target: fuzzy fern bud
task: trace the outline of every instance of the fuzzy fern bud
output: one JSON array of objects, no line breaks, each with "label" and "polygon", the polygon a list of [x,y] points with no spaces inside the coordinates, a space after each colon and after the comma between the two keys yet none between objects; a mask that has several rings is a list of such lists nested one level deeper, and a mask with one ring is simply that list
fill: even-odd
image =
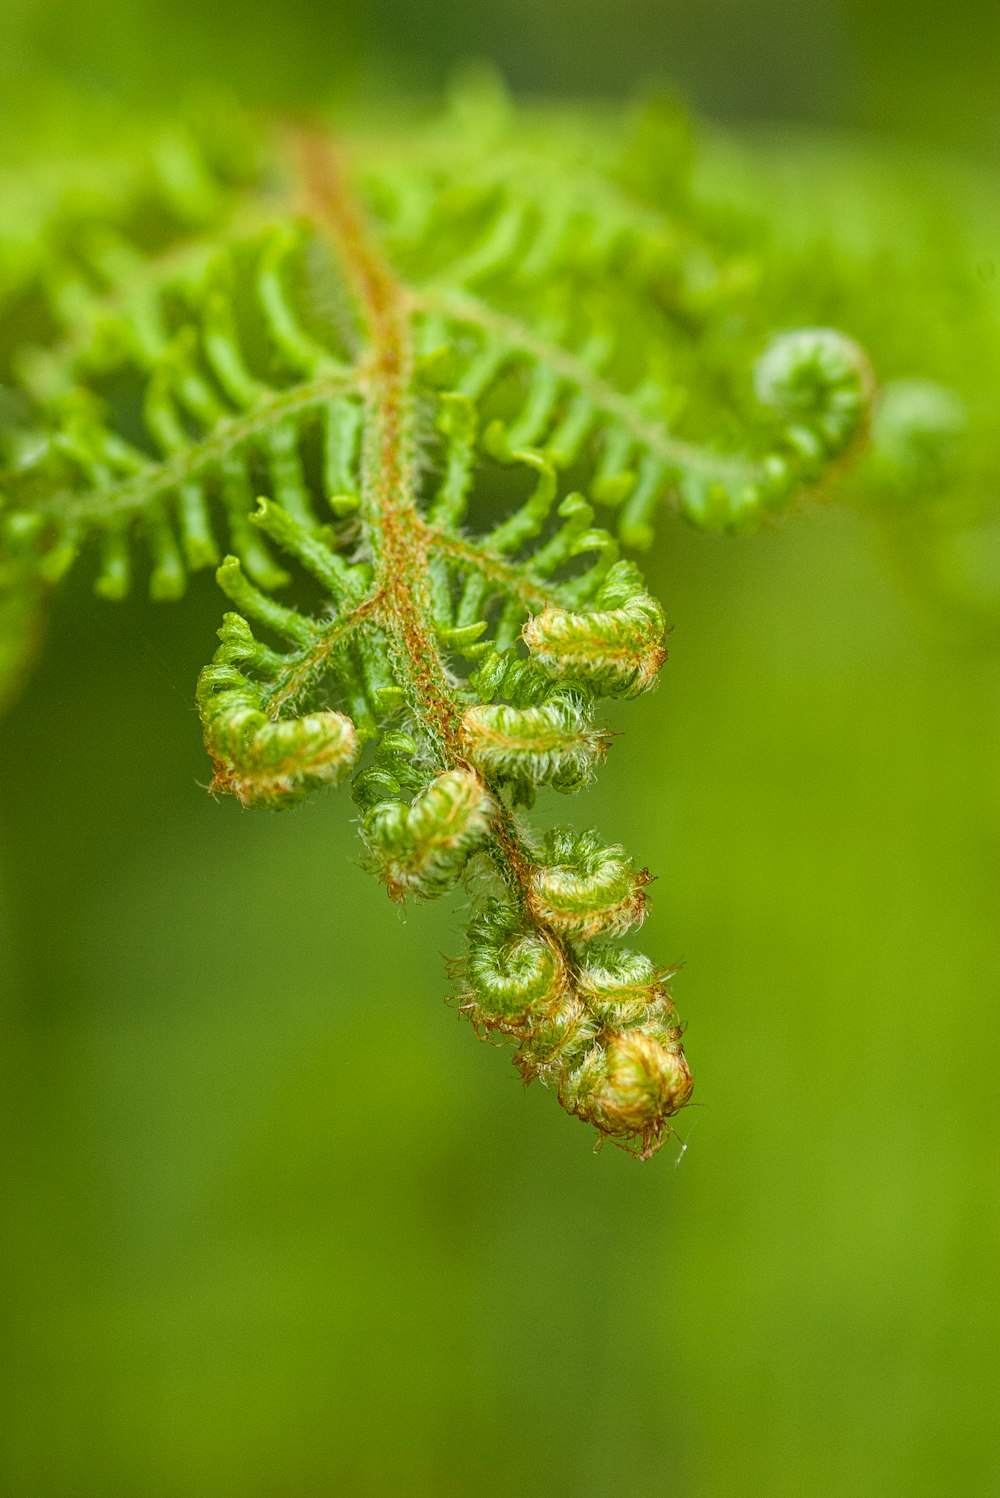
[{"label": "fuzzy fern bud", "polygon": [[690,1071],[682,1049],[679,1031],[655,1034],[638,1029],[611,1036],[602,1044],[594,1046],[564,1084],[560,1094],[563,1105],[597,1127],[602,1134],[615,1138],[641,1138],[644,1151],[651,1150],[665,1119],[675,1114],[689,1101],[693,1088]]},{"label": "fuzzy fern bud", "polygon": [[518,708],[501,704],[472,706],[462,719],[462,741],[469,760],[487,775],[534,786],[548,785],[565,792],[573,792],[588,782],[607,750],[607,736],[591,727],[588,708],[579,694],[559,691],[537,706]]},{"label": "fuzzy fern bud", "polygon": [[360,749],[352,720],[337,711],[322,711],[286,720],[271,720],[262,709],[262,691],[235,666],[215,663],[202,671],[198,687],[198,699],[205,729],[205,741],[215,769],[211,790],[233,794],[245,807],[270,810],[286,809],[302,801],[312,790],[338,783],[351,771]]},{"label": "fuzzy fern bud", "polygon": [[603,695],[631,698],[653,687],[667,655],[663,642],[667,628],[662,608],[645,589],[637,568],[629,562],[616,562],[596,595],[592,609],[584,613],[551,607],[532,617],[524,627],[523,638],[533,657],[554,675],[579,678]]},{"label": "fuzzy fern bud", "polygon": [[397,801],[380,801],[363,818],[362,835],[374,863],[394,900],[410,895],[434,899],[452,888],[462,873],[471,855],[480,849],[488,837],[496,803],[480,779],[469,770],[457,768],[440,774],[407,805]]},{"label": "fuzzy fern bud", "polygon": [[616,937],[642,924],[646,913],[645,887],[649,881],[648,871],[636,871],[629,855],[618,845],[605,846],[593,830],[579,835],[567,829],[554,829],[545,837],[540,862],[534,871],[527,897],[528,908],[538,921],[569,943],[589,942],[598,936]]},{"label": "fuzzy fern bud", "polygon": [[607,948],[582,964],[579,975],[579,990],[586,998],[588,1006],[602,1024],[613,1030],[670,1019],[675,1014],[673,1002],[663,983],[668,975],[658,969],[643,953]]},{"label": "fuzzy fern bud", "polygon": [[469,987],[462,1008],[475,1025],[517,1033],[531,1016],[549,1013],[566,994],[565,962],[558,945],[536,929],[520,927],[513,908],[492,900],[469,927],[469,952],[464,968]]}]

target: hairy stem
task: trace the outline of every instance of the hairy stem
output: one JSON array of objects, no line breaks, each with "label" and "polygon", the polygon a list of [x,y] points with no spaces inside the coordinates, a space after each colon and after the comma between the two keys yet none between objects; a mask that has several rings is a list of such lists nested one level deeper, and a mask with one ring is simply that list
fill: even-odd
[{"label": "hairy stem", "polygon": [[[454,695],[432,625],[432,605],[428,551],[442,546],[446,538],[425,523],[415,507],[412,389],[413,378],[412,297],[394,275],[369,235],[361,213],[350,196],[339,161],[326,136],[304,131],[296,139],[309,210],[331,239],[357,295],[369,337],[369,354],[363,380],[368,418],[362,462],[362,504],[375,551],[375,589],[371,607],[389,636],[398,679],[406,684],[407,698],[438,752],[440,767],[471,769],[462,750],[459,730],[464,707]],[[535,866],[510,812],[499,803],[490,847],[500,878],[523,906]],[[513,577],[513,571],[499,558],[496,566]],[[450,537],[449,546],[456,550],[461,545]],[[549,601],[542,589],[537,590],[542,602]],[[520,578],[519,590],[532,586]]]}]

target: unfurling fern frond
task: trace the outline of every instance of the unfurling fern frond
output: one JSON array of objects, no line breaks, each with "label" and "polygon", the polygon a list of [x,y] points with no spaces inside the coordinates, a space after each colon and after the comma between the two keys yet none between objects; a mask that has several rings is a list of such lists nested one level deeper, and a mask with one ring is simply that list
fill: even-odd
[{"label": "unfurling fern frond", "polygon": [[864,356],[843,334],[819,329],[769,335],[738,267],[679,209],[666,214],[635,199],[636,140],[615,160],[586,165],[562,139],[465,103],[451,119],[400,144],[359,139],[336,149],[312,132],[282,143],[252,182],[184,143],[196,204],[156,181],[69,217],[57,213],[12,293],[34,334],[2,350],[21,403],[4,445],[0,610],[30,615],[34,599],[83,553],[95,559],[97,592],[122,598],[138,564],[155,599],[178,597],[190,570],[212,565],[232,606],[197,691],[216,789],[252,807],[282,809],[351,775],[367,860],[395,898],[440,896],[465,878],[476,904],[461,972],[461,1010],[480,1032],[509,1039],[521,1074],[552,1086],[564,1107],[644,1158],[660,1145],[692,1086],[665,974],[618,942],[644,922],[649,874],[595,831],[534,832],[526,816],[540,787],[571,793],[588,781],[608,750],[599,699],[633,697],[654,687],[666,656],[666,616],[621,548],[649,545],[657,509],[667,504],[705,528],[746,529],[822,480],[864,434],[871,384]]}]

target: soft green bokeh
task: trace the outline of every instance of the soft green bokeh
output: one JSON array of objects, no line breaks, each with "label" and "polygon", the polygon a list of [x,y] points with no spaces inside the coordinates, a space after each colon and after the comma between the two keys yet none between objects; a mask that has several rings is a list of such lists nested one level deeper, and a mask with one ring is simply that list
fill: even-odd
[{"label": "soft green bokeh", "polygon": [[[399,914],[360,870],[349,797],[330,795],[289,816],[254,815],[210,802],[191,688],[219,621],[216,589],[204,580],[182,610],[94,604],[78,576],[59,603],[43,665],[0,733],[0,926],[3,1038],[0,1493],[15,1498],[587,1498],[622,1493],[637,1498],[985,1498],[1000,1492],[1000,1203],[997,1160],[1000,671],[995,652],[917,599],[874,523],[819,509],[752,540],[711,539],[668,524],[649,571],[676,629],[661,691],[620,713],[611,758],[584,805],[658,873],[647,950],[687,964],[676,986],[698,1084],[680,1164],[591,1155],[587,1135],[444,1006],[441,955],[458,949],[459,902]],[[495,56],[525,87],[619,91],[641,71],[670,72],[719,115],[895,127],[914,140],[992,148],[994,8],[765,4],[630,1],[613,25],[596,4],[365,6],[254,5],[236,13],[177,7],[6,3],[2,13],[4,81],[55,99],[69,77],[104,100],[227,69],[242,92],[283,103],[349,85],[359,44],[420,80],[473,50]],[[926,373],[959,384],[983,433],[1000,402],[996,213],[982,185],[948,160],[845,168],[845,150],[785,138],[714,149],[716,187],[771,212],[803,249],[798,272],[768,291],[793,317],[835,317],[870,343],[883,374]],[[831,263],[830,237],[857,252],[856,272]]]},{"label": "soft green bokeh", "polygon": [[[442,1006],[439,950],[455,949],[455,911],[423,910],[405,921],[357,870],[347,803],[334,795],[288,817],[255,816],[207,802],[188,682],[215,616],[205,596],[179,638],[164,612],[62,607],[49,660],[4,737],[5,900],[20,978],[7,1002],[8,1292],[12,1302],[0,1491],[60,1495],[595,1494],[989,1494],[1000,1479],[995,1440],[998,1208],[994,1084],[998,1055],[996,915],[996,665],[927,640],[856,519],[818,514],[754,541],[713,540],[670,529],[656,571],[677,629],[664,689],[633,708],[589,808],[659,872],[650,949],[688,964],[677,986],[700,1086],[680,1166],[590,1154],[586,1136]],[[73,660],[72,639],[85,631],[96,659],[84,677]]]}]

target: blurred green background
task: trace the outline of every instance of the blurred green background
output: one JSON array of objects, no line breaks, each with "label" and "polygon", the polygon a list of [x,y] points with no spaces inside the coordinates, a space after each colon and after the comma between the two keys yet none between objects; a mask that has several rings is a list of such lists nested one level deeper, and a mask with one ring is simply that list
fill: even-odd
[{"label": "blurred green background", "polygon": [[[219,622],[215,586],[203,579],[182,609],[94,604],[78,576],[59,602],[43,664],[0,732],[0,928],[3,1020],[0,1493],[15,1498],[449,1498],[554,1498],[1000,1494],[1000,1194],[998,1190],[1000,679],[997,654],[908,589],[884,534],[857,513],[816,510],[753,539],[710,538],[667,524],[648,570],[676,628],[662,689],[622,715],[618,743],[585,809],[659,873],[649,951],[687,964],[676,986],[698,1084],[680,1164],[590,1154],[588,1136],[442,1005],[441,953],[457,950],[460,904],[399,914],[358,865],[350,802],[332,795],[282,818],[210,802],[191,687]],[[838,0],[536,0],[220,5],[2,0],[0,90],[59,111],[66,99],[170,102],[192,78],[223,79],[249,102],[285,104],[440,84],[454,60],[490,56],[522,91],[622,96],[649,74],[668,78],[735,134],[709,156],[715,183],[807,246],[778,298],[797,317],[836,318],[868,342],[883,373],[939,375],[997,409],[1000,311],[988,266],[997,238],[998,24],[995,1]],[[833,242],[849,246],[865,273],[831,272]]]}]

